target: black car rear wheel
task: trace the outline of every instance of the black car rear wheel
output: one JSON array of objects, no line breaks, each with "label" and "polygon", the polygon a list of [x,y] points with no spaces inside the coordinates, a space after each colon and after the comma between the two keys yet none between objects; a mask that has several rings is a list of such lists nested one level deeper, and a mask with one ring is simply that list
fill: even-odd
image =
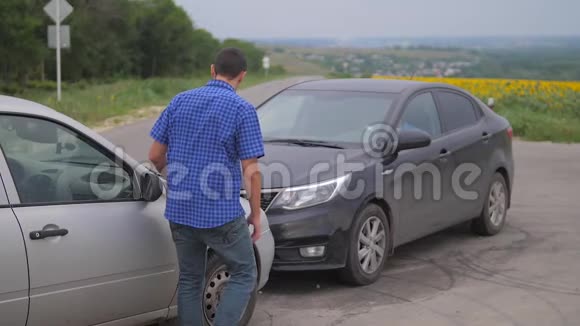
[{"label": "black car rear wheel", "polygon": [[374,204],[370,204],[356,215],[350,231],[349,247],[346,265],[340,272],[341,279],[349,284],[358,285],[365,285],[373,283],[378,280],[382,271],[388,255],[389,239],[390,234],[388,221],[384,212],[380,207]]},{"label": "black car rear wheel", "polygon": [[501,231],[505,223],[509,201],[509,190],[507,186],[506,181],[502,174],[496,172],[490,183],[489,189],[487,194],[487,198],[484,203],[481,216],[480,216],[472,221],[472,230],[477,234],[485,236],[491,236],[496,234]]}]

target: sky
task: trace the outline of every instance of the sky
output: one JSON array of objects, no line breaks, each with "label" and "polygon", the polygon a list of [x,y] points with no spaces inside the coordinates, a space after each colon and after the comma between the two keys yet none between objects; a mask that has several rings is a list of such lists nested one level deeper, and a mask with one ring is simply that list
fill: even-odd
[{"label": "sky", "polygon": [[580,0],[374,0],[287,0],[283,1],[269,0],[174,0],[190,14],[196,27],[205,28],[219,38],[233,37],[246,38],[301,38],[324,37],[341,38],[366,37],[427,37],[480,36],[525,36],[580,35]]}]

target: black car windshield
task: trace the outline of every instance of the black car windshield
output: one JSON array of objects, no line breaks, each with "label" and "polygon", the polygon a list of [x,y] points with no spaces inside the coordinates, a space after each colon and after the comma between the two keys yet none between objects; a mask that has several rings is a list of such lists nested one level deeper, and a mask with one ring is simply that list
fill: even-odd
[{"label": "black car windshield", "polygon": [[379,93],[344,91],[325,91],[287,90],[276,96],[259,108],[258,113],[263,135],[265,141],[286,140],[308,140],[317,142],[338,143],[353,143],[360,144],[363,139],[363,135],[367,127],[383,122],[397,95],[388,93]]}]

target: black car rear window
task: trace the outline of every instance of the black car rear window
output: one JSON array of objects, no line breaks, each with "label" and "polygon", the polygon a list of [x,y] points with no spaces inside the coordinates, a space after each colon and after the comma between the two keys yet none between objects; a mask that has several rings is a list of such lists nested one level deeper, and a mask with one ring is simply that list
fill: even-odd
[{"label": "black car rear window", "polygon": [[464,96],[452,92],[438,91],[437,95],[439,102],[440,115],[446,131],[451,131],[465,127],[476,123],[478,116],[471,100]]}]

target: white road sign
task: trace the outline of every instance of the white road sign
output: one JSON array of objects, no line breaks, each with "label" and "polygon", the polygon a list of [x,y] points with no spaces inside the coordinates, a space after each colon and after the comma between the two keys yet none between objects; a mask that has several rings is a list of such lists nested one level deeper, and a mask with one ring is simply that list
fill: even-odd
[{"label": "white road sign", "polygon": [[[70,25],[60,25],[60,47],[66,49],[70,48]],[[49,48],[56,49],[57,45],[57,30],[56,25],[48,25],[48,44]]]},{"label": "white road sign", "polygon": [[263,67],[266,71],[267,70],[270,68],[270,58],[268,56],[264,56],[263,59]]},{"label": "white road sign", "polygon": [[65,0],[51,0],[44,8],[45,13],[56,23],[60,23],[73,12],[73,7]]}]

